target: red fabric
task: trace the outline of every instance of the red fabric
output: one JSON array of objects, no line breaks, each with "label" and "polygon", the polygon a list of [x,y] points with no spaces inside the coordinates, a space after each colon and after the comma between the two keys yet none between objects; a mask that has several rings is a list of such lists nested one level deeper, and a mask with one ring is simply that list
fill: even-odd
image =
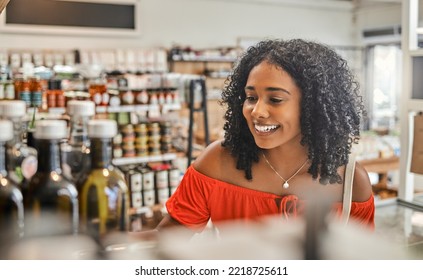
[{"label": "red fabric", "polygon": [[[294,195],[279,196],[274,194],[245,188],[211,178],[197,171],[191,165],[187,170],[179,186],[173,196],[169,198],[166,204],[167,210],[171,217],[180,223],[196,231],[201,231],[206,225],[209,219],[215,224],[227,220],[254,220],[266,215],[271,215],[280,214],[286,218],[298,216],[303,210],[305,202],[300,200]],[[366,202],[352,202],[350,220],[354,220],[371,228],[374,228],[374,198],[373,194]],[[342,212],[342,203],[338,202],[333,205],[333,210],[339,217]]]}]

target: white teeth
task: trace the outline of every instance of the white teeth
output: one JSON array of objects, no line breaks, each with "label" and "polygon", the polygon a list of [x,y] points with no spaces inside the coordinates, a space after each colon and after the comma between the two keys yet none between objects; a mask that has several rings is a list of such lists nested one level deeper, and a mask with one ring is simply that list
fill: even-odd
[{"label": "white teeth", "polygon": [[271,125],[267,126],[263,125],[255,125],[255,129],[260,132],[268,132],[277,128],[279,126],[275,125]]}]

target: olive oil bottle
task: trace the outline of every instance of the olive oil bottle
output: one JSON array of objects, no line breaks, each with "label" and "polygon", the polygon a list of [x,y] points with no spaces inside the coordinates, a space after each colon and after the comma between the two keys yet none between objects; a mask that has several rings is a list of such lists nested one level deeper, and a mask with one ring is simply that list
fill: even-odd
[{"label": "olive oil bottle", "polygon": [[13,126],[12,122],[5,120],[0,120],[0,200],[0,259],[3,259],[8,247],[9,246],[23,236],[24,216],[24,212],[23,197],[18,185],[9,178],[6,166],[6,141],[13,139]]},{"label": "olive oil bottle", "polygon": [[123,174],[112,162],[112,139],[117,133],[117,124],[115,120],[98,119],[88,121],[88,133],[91,143],[90,156],[91,154],[91,168],[85,181],[78,187],[80,207],[81,225],[82,231],[92,236],[96,239],[99,239],[108,233],[115,231],[127,231],[129,227],[129,218],[128,214],[129,208],[129,193],[127,183]]},{"label": "olive oil bottle", "polygon": [[40,235],[51,234],[77,234],[79,225],[78,200],[78,195],[76,187],[72,182],[63,176],[61,166],[60,142],[67,137],[67,125],[66,121],[60,120],[39,120],[35,122],[34,142],[35,146],[38,152],[38,170],[29,183],[27,196],[24,197],[25,204],[26,222],[30,227],[25,226],[25,233]]}]

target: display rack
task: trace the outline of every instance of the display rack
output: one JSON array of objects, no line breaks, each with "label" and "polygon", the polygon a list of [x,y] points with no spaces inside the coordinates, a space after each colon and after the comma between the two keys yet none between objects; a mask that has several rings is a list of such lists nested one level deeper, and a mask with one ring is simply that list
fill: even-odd
[{"label": "display rack", "polygon": [[408,206],[415,207],[423,209],[423,205],[414,201],[415,175],[410,171],[411,161],[411,153],[413,145],[413,137],[412,133],[414,128],[413,117],[417,112],[423,110],[423,97],[419,97],[413,96],[413,86],[417,81],[414,71],[415,67],[414,63],[417,63],[417,59],[423,57],[423,50],[418,47],[419,8],[419,0],[404,0],[402,3],[402,40],[403,62],[403,88],[401,104],[401,136],[400,140],[401,145],[400,166],[400,183],[398,191],[398,202]]}]

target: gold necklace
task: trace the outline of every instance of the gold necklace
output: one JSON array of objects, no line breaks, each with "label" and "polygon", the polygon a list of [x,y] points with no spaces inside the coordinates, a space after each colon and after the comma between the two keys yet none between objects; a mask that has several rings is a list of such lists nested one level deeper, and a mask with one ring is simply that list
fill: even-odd
[{"label": "gold necklace", "polygon": [[269,166],[276,174],[279,177],[284,181],[283,188],[287,189],[290,186],[288,182],[290,180],[294,177],[301,171],[308,161],[308,158],[301,166],[290,178],[286,179],[283,178],[275,169],[270,163],[267,159],[264,153],[265,152],[262,152],[263,158],[264,158],[266,162]]}]

